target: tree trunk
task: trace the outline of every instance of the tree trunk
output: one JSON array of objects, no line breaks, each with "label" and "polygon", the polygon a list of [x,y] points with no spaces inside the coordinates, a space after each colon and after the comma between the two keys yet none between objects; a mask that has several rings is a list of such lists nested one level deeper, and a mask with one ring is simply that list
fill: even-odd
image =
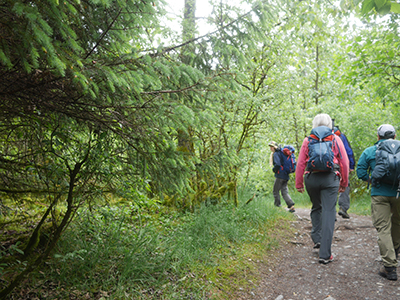
[{"label": "tree trunk", "polygon": [[[183,42],[189,41],[195,37],[196,27],[195,13],[196,9],[196,0],[185,0],[184,11],[184,18],[182,24],[183,25],[182,38]],[[186,64],[190,64],[190,55],[187,54],[193,53],[194,49],[194,43],[189,43],[182,48],[182,61]]]},{"label": "tree trunk", "polygon": [[316,49],[316,67],[315,74],[316,72],[315,85],[315,105],[318,105],[319,101],[319,82],[319,47],[317,44]]},{"label": "tree trunk", "polygon": [[62,233],[67,226],[71,220],[70,220],[74,214],[73,214],[78,207],[73,205],[74,199],[74,187],[76,182],[76,178],[82,166],[82,163],[77,163],[74,168],[74,169],[70,171],[69,189],[67,197],[67,210],[61,222],[50,241],[48,246],[36,259],[36,260],[27,266],[26,269],[16,276],[8,286],[0,292],[0,299],[5,299],[29,274],[42,264],[45,259],[49,256],[51,252],[55,247],[57,243],[60,238]]}]

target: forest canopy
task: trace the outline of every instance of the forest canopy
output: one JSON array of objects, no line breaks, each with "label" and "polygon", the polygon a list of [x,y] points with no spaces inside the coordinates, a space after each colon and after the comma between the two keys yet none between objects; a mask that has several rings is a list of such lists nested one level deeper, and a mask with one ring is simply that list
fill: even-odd
[{"label": "forest canopy", "polygon": [[[246,1],[244,6],[226,1],[215,2],[207,21],[212,31],[201,35],[196,16],[196,0],[186,0],[178,29],[165,26],[166,1],[151,0],[91,1],[86,0],[36,1],[6,0],[0,4],[0,212],[4,218],[18,206],[24,214],[32,203],[40,203],[42,209],[21,250],[27,263],[22,272],[11,272],[2,285],[2,296],[8,295],[22,280],[45,261],[80,209],[110,203],[110,199],[122,199],[139,207],[155,202],[191,213],[203,205],[227,202],[239,206],[238,189],[243,188],[258,194],[270,190],[273,181],[269,165],[268,141],[294,145],[297,150],[311,129],[311,121],[317,113],[328,113],[351,141],[356,157],[376,140],[376,128],[383,123],[390,123],[399,130],[399,22],[400,4],[395,1],[376,0],[352,1]],[[46,224],[46,238],[39,234]]]}]

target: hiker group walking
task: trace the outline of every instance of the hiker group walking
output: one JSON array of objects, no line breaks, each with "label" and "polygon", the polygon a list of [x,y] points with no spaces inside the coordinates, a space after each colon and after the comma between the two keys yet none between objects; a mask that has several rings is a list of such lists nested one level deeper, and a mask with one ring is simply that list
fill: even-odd
[{"label": "hiker group walking", "polygon": [[[273,192],[275,206],[281,206],[280,193],[285,201],[290,212],[294,212],[294,202],[290,196],[287,185],[290,178],[290,173],[295,173],[295,186],[297,191],[302,193],[306,190],[312,204],[310,215],[312,224],[311,235],[314,249],[319,249],[319,263],[328,264],[334,260],[331,250],[334,229],[336,218],[336,206],[339,201],[339,216],[346,219],[350,218],[348,211],[350,204],[350,195],[349,172],[355,171],[355,160],[353,151],[347,138],[333,122],[330,116],[326,114],[319,114],[313,119],[311,133],[303,140],[297,160],[294,155],[294,148],[290,146],[279,147],[274,141],[269,144],[271,151],[271,163],[275,177]],[[356,172],[358,178],[367,182],[371,187],[371,215],[374,226],[378,233],[378,244],[383,265],[378,275],[390,280],[397,280],[397,267],[400,248],[400,141],[395,140],[396,136],[394,126],[387,124],[378,127],[377,136],[378,140],[373,146],[366,148],[358,160]]]}]

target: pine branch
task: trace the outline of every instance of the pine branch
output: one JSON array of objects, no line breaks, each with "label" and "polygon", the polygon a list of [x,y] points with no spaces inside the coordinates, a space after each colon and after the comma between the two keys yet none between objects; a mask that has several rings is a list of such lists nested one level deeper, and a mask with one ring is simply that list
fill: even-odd
[{"label": "pine branch", "polygon": [[120,9],[116,16],[114,18],[111,23],[108,27],[103,33],[100,37],[99,39],[95,45],[89,52],[85,57],[85,59],[87,59],[99,45],[100,43],[111,29],[114,23],[116,22],[120,15],[122,11],[122,9]]},{"label": "pine branch", "polygon": [[157,94],[174,93],[178,93],[191,89],[196,86],[200,84],[200,82],[198,82],[190,86],[186,87],[182,89],[176,90],[162,90],[147,92],[143,92],[142,94],[152,95]]}]

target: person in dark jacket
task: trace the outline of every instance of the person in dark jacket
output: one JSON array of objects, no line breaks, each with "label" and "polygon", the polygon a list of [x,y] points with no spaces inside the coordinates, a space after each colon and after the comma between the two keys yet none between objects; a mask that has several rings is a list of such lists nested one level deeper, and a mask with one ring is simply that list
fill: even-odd
[{"label": "person in dark jacket", "polygon": [[[378,244],[381,257],[384,265],[379,271],[379,275],[389,280],[397,280],[397,275],[398,257],[400,250],[400,199],[396,199],[397,187],[391,184],[379,183],[378,185],[372,184],[371,191],[371,216],[373,224],[378,233]],[[358,160],[356,172],[358,178],[369,183],[371,182],[371,175],[376,165],[376,156],[377,145],[382,142],[389,139],[394,139],[396,136],[394,126],[387,124],[383,124],[378,129],[378,141],[372,146],[365,149]]]},{"label": "person in dark jacket", "polygon": [[272,158],[270,162],[273,167],[273,171],[275,174],[275,180],[273,189],[274,203],[275,206],[280,207],[281,205],[280,192],[285,201],[290,212],[295,212],[294,206],[294,202],[291,198],[288,191],[288,182],[290,178],[288,173],[283,171],[283,165],[282,156],[283,154],[279,146],[276,142],[269,143],[271,151]]},{"label": "person in dark jacket", "polygon": [[[349,184],[344,192],[340,193],[339,194],[339,210],[338,214],[343,218],[347,219],[351,218],[347,212],[350,207],[350,182]],[[355,165],[355,163],[354,154],[350,144],[345,134],[341,132],[338,126],[334,127],[334,133],[338,136],[339,136],[342,141],[346,151],[349,161],[349,170],[350,172],[354,171]]]}]

